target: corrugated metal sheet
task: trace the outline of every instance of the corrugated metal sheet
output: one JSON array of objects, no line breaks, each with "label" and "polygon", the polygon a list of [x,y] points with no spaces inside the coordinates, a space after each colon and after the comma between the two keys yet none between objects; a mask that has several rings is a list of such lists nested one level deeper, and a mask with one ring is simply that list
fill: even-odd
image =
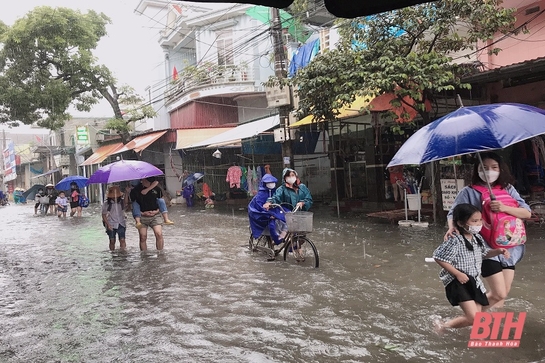
[{"label": "corrugated metal sheet", "polygon": [[178,129],[216,127],[222,125],[236,125],[238,122],[238,111],[237,104],[229,98],[217,97],[210,97],[203,99],[198,99],[179,108],[170,113],[171,124],[171,128]]}]

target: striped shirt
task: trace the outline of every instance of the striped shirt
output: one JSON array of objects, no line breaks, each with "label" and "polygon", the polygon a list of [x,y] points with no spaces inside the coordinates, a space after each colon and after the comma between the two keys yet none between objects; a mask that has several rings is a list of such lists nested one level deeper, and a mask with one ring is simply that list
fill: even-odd
[{"label": "striped shirt", "polygon": [[[458,233],[454,237],[450,237],[447,241],[443,242],[433,253],[433,258],[450,264],[458,270],[466,274],[475,278],[477,287],[484,293],[487,292],[480,277],[482,262],[483,257],[491,250],[480,235],[474,235],[470,242],[473,247],[473,252],[466,248],[463,237]],[[457,278],[444,269],[441,269],[439,276],[445,287]],[[476,238],[480,239],[482,246],[478,245]]]}]

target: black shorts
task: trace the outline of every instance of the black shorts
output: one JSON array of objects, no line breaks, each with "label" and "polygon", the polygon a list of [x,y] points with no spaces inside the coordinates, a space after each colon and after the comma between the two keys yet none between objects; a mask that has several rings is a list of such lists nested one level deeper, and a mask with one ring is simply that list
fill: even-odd
[{"label": "black shorts", "polygon": [[72,210],[73,209],[79,207],[79,202],[77,201],[75,202],[70,202],[70,206]]},{"label": "black shorts", "polygon": [[510,269],[515,270],[515,266],[514,265],[510,266],[502,266],[501,262],[494,260],[488,259],[484,259],[482,262],[481,273],[482,277],[488,277],[500,272],[504,269]]},{"label": "black shorts", "polygon": [[469,275],[469,281],[464,284],[462,284],[456,279],[449,283],[445,288],[446,295],[448,300],[452,306],[458,306],[460,302],[463,302],[473,300],[483,306],[489,305],[488,299],[484,293],[477,287],[475,278]]}]

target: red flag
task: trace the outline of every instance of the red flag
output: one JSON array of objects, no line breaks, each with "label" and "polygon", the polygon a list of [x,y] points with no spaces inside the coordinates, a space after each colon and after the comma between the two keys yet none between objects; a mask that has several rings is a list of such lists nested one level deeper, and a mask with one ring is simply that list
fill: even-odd
[{"label": "red flag", "polygon": [[178,77],[178,72],[175,66],[174,65],[173,72],[173,79],[174,81],[178,80],[179,76]]}]

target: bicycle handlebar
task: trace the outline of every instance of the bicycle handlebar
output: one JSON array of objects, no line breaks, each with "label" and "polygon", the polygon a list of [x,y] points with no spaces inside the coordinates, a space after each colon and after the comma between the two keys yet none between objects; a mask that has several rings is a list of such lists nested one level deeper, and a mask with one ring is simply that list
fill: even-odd
[{"label": "bicycle handlebar", "polygon": [[[277,203],[270,203],[270,206],[273,207],[282,207],[282,204],[291,206],[292,208],[293,206],[291,204],[287,203],[275,204]],[[293,208],[292,213],[297,212],[295,211],[299,210],[299,207],[300,206],[296,205],[295,208]]]}]

